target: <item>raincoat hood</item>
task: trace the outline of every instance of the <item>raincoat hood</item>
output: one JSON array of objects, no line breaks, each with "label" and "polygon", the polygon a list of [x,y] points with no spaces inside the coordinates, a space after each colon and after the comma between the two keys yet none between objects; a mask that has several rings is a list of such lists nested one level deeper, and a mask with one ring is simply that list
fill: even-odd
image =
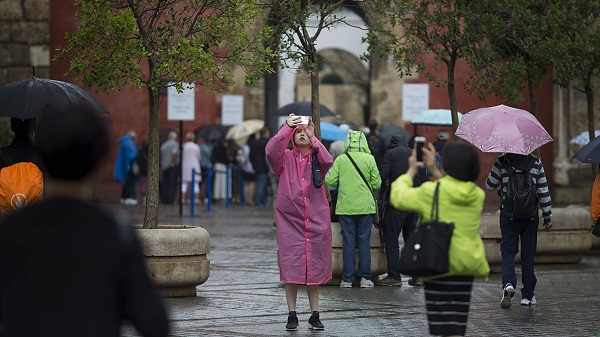
[{"label": "raincoat hood", "polygon": [[295,136],[295,134],[301,130],[304,130],[306,127],[306,125],[298,125],[294,128],[293,128],[291,140],[293,150],[295,151],[299,151],[299,150],[294,140]]},{"label": "raincoat hood", "polygon": [[344,148],[344,153],[351,152],[363,152],[369,154],[371,154],[367,140],[365,134],[361,131],[350,131],[347,136],[345,141]]},{"label": "raincoat hood", "polygon": [[444,185],[444,187],[448,186],[448,191],[452,191],[452,193],[448,193],[447,198],[451,200],[455,203],[459,205],[468,205],[474,202],[478,196],[476,190],[480,188],[473,182],[468,182],[462,181],[452,177],[453,176],[446,175],[441,181]]},{"label": "raincoat hood", "polygon": [[407,146],[407,142],[406,138],[402,135],[395,135],[391,137],[389,145],[388,144],[387,148],[390,149],[400,146]]}]

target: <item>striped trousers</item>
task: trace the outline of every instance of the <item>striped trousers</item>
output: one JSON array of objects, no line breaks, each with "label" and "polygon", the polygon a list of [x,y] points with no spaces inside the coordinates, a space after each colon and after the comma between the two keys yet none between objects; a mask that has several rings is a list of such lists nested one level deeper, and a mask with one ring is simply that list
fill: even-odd
[{"label": "striped trousers", "polygon": [[429,326],[430,335],[465,335],[467,324],[471,293],[474,276],[452,276],[426,281],[424,283],[424,289]]}]

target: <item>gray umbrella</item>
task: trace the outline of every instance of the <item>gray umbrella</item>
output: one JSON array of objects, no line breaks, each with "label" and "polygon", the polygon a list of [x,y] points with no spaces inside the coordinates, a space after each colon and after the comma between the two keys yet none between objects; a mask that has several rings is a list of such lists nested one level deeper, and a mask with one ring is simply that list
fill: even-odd
[{"label": "gray umbrella", "polygon": [[109,113],[97,100],[86,91],[80,87],[71,83],[55,80],[32,77],[27,79],[4,84],[0,86],[0,116],[27,119],[38,116],[46,107],[52,107],[58,110],[71,109],[82,111],[90,111],[96,113]]}]

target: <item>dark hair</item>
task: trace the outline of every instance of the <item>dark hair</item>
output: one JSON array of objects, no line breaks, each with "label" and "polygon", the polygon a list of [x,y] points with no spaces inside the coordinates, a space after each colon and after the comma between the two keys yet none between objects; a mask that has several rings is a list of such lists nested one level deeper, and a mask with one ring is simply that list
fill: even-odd
[{"label": "dark hair", "polygon": [[107,153],[110,146],[110,141],[108,127],[108,120],[101,118],[99,114],[90,112],[69,110],[59,111],[51,107],[45,109],[38,118],[36,137],[36,147],[44,167],[48,175],[56,179],[75,180],[83,178],[94,170]]},{"label": "dark hair", "polygon": [[446,144],[444,148],[444,154],[442,162],[442,166],[446,174],[447,174],[461,181],[474,181],[478,178],[480,171],[480,167],[479,154],[475,147],[468,143],[461,141],[457,141]]},{"label": "dark hair", "polygon": [[367,125],[370,130],[371,133],[376,133],[379,125],[377,121],[378,120],[372,119],[370,121],[369,119],[368,125]]},{"label": "dark hair", "polygon": [[14,118],[14,117],[10,119],[11,125],[11,131],[16,135],[25,135],[27,136],[33,133],[35,127],[35,123],[36,119],[34,118],[26,119]]}]

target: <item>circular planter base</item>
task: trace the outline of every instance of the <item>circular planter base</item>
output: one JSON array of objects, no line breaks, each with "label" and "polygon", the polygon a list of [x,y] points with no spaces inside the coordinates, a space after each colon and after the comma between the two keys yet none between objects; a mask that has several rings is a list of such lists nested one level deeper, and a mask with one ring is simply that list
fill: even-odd
[{"label": "circular planter base", "polygon": [[[592,241],[593,235],[591,235],[589,211],[581,207],[572,207],[560,208],[552,208],[552,219],[553,229],[547,232],[540,223],[538,231],[538,236],[535,262],[540,264],[565,263],[577,263],[581,261],[583,254],[587,254],[592,247]],[[492,273],[501,273],[501,265],[502,259],[500,251],[501,234],[499,220],[499,211],[493,214],[483,214],[481,218],[480,234],[483,240],[487,259]],[[520,254],[516,255],[515,261],[520,263]]]},{"label": "circular planter base", "polygon": [[140,239],[144,256],[145,256],[150,276],[156,285],[162,297],[181,297],[196,296],[196,286],[205,283],[209,276],[210,262],[207,258],[210,248],[210,238],[208,232],[201,227],[181,226],[159,226],[159,229],[148,229],[136,228]]},{"label": "circular planter base", "polygon": [[[333,238],[332,243],[332,280],[325,285],[333,285],[338,286],[342,279],[343,261],[342,252],[343,240],[341,232],[341,226],[339,222],[331,222]],[[381,275],[387,272],[387,262],[380,238],[379,231],[375,226],[372,226],[371,231],[371,264],[372,280],[376,280]],[[355,274],[358,270],[358,249],[355,249]],[[359,279],[355,279],[355,283],[357,286],[360,281]]]}]

